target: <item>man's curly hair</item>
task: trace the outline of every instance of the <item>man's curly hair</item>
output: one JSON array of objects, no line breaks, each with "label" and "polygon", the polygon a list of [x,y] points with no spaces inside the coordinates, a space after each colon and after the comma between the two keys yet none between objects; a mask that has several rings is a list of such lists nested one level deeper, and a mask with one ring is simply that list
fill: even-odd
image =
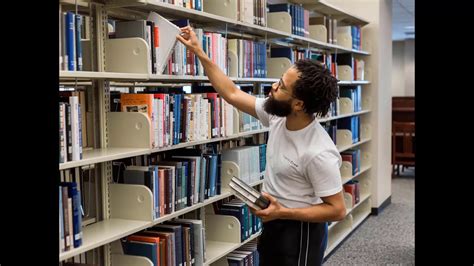
[{"label": "man's curly hair", "polygon": [[300,59],[293,65],[299,71],[299,77],[294,84],[293,95],[304,102],[304,111],[308,114],[312,114],[316,113],[318,115],[324,116],[328,113],[330,105],[337,97],[337,80],[324,65],[317,61],[308,59]]}]

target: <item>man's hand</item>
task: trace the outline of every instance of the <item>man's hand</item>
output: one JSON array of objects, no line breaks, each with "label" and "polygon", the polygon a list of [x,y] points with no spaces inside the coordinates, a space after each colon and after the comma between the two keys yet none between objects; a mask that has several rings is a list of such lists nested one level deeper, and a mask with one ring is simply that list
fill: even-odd
[{"label": "man's hand", "polygon": [[270,200],[270,205],[265,209],[261,210],[257,210],[250,208],[251,212],[255,215],[261,218],[263,222],[266,222],[277,219],[282,218],[282,214],[286,208],[281,205],[274,197],[265,192],[262,192],[262,195],[266,198]]},{"label": "man's hand", "polygon": [[181,28],[181,34],[176,36],[177,39],[181,42],[189,49],[197,55],[203,51],[198,38],[197,38],[196,34],[190,26],[186,26],[186,27]]}]

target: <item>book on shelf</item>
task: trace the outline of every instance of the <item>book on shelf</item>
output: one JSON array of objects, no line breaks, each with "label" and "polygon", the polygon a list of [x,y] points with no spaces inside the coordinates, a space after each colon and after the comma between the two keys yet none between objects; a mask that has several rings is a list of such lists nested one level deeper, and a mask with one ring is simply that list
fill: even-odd
[{"label": "book on shelf", "polygon": [[183,230],[182,226],[178,225],[164,224],[158,224],[146,230],[149,231],[164,232],[168,232],[173,233],[175,246],[174,252],[176,265],[182,266],[185,265],[184,250],[184,244]]},{"label": "book on shelf", "polygon": [[163,249],[160,249],[160,260],[165,262],[164,264],[162,263],[159,265],[176,265],[175,262],[176,258],[175,257],[175,243],[174,245],[175,234],[170,232],[162,232],[147,230],[139,232],[138,232],[134,235],[142,236],[146,236],[159,237],[160,239],[160,246],[161,244],[161,240],[165,240],[163,242]]},{"label": "book on shelf", "polygon": [[157,74],[162,74],[166,65],[168,58],[176,44],[177,40],[175,36],[182,33],[181,32],[180,28],[155,12],[150,12],[147,20],[153,22],[157,26],[159,30],[159,34],[162,36],[159,40],[159,53],[160,53],[157,57]]},{"label": "book on shelf", "polygon": [[158,265],[158,253],[159,248],[157,244],[158,243],[152,243],[137,241],[132,241],[127,239],[126,241],[122,241],[122,245],[124,254],[131,255],[147,257],[153,264],[154,265]]},{"label": "book on shelf", "polygon": [[67,251],[73,248],[81,247],[82,243],[82,225],[81,202],[81,198],[77,183],[75,182],[61,182],[59,188],[61,189],[61,193],[62,199],[60,205],[62,207],[60,211],[60,217],[63,217],[63,221],[62,223],[64,227],[60,231],[60,239],[64,239],[64,249],[61,251]]}]

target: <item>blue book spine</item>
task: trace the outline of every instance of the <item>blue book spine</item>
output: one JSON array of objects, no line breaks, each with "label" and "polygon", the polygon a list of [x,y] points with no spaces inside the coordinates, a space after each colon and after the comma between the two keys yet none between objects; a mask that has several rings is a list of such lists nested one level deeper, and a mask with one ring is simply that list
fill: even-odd
[{"label": "blue book spine", "polygon": [[70,195],[72,199],[73,215],[73,246],[76,248],[82,245],[82,217],[80,209],[81,209],[80,202],[80,195],[78,190],[77,189],[77,183],[75,182],[62,182],[61,184],[62,186],[66,186],[68,189],[68,195]]},{"label": "blue book spine", "polygon": [[83,69],[82,50],[81,40],[81,36],[83,21],[83,16],[79,15],[76,15],[76,53],[77,65],[77,69],[78,71],[82,71]]},{"label": "blue book spine", "polygon": [[295,7],[294,5],[290,5],[290,13],[292,24],[292,34],[296,35],[296,16]]},{"label": "blue book spine", "polygon": [[357,117],[353,116],[355,117],[351,117],[352,126],[351,127],[353,138],[353,143],[356,143],[357,141]]},{"label": "blue book spine", "polygon": [[177,144],[178,137],[177,130],[179,117],[178,110],[180,109],[178,99],[177,93],[173,95],[174,100],[173,111],[174,120],[173,129],[173,143],[174,145]]},{"label": "blue book spine", "polygon": [[157,244],[155,243],[151,243],[131,242],[124,242],[123,245],[123,249],[125,254],[129,255],[133,255],[146,257],[152,261],[153,265],[158,265]]},{"label": "blue book spine", "polygon": [[63,251],[64,251],[64,221],[63,212],[62,193],[62,188],[63,187],[59,186],[59,219],[60,229],[59,227],[60,235],[60,250]]},{"label": "blue book spine", "polygon": [[301,36],[301,9],[299,5],[295,5],[296,15],[296,23],[297,27],[296,28],[298,37],[299,36]]},{"label": "blue book spine", "polygon": [[266,77],[266,55],[265,44],[263,41],[261,44],[260,42],[261,54],[261,68],[262,70],[261,77],[264,78]]},{"label": "blue book spine", "polygon": [[155,219],[161,216],[160,213],[160,192],[159,181],[158,170],[158,166],[151,166],[150,172],[151,171],[152,171],[152,175],[154,179],[154,186],[155,192],[154,190],[155,206]]},{"label": "blue book spine", "polygon": [[76,69],[76,65],[75,44],[75,14],[71,12],[67,12],[66,15],[66,46],[68,57],[68,70],[71,71],[75,71]]},{"label": "blue book spine", "polygon": [[216,183],[217,165],[217,155],[212,155],[211,159],[210,174],[210,196],[215,196],[216,194]]},{"label": "blue book spine", "polygon": [[357,116],[357,125],[356,123],[357,129],[357,140],[359,141],[361,140],[360,133],[360,118],[361,117]]},{"label": "blue book spine", "polygon": [[175,178],[176,178],[175,183],[176,184],[175,191],[175,210],[179,210],[181,209],[182,201],[181,196],[182,192],[182,179],[181,174],[182,176],[182,171],[180,167],[176,167],[176,171]]},{"label": "blue book spine", "polygon": [[357,49],[356,46],[357,48],[356,39],[355,26],[351,26],[351,31],[352,43],[352,47],[353,49]]}]

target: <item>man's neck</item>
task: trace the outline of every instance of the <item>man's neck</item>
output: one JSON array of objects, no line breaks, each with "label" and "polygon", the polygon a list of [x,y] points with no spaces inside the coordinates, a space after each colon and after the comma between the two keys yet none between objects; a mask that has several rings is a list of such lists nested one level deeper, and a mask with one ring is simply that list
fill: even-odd
[{"label": "man's neck", "polygon": [[312,115],[309,115],[303,112],[299,113],[293,113],[287,116],[286,119],[286,128],[291,131],[294,131],[302,129],[309,125],[316,118]]}]

